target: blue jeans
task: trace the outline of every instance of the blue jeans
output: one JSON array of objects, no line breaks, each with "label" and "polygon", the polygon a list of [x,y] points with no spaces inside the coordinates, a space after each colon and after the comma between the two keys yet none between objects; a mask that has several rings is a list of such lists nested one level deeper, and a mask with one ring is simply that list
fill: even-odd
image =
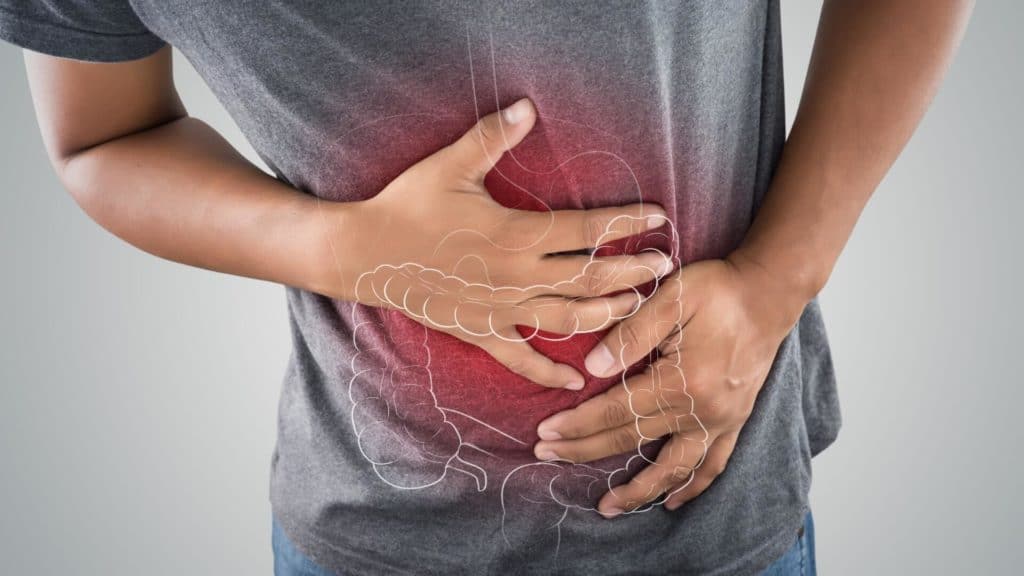
[{"label": "blue jeans", "polygon": [[[763,572],[761,576],[816,576],[814,545],[814,531],[812,515],[808,512],[803,527],[794,544],[786,553]],[[274,520],[272,530],[272,542],[274,557],[274,576],[337,576],[322,568],[305,556],[290,542],[277,522]]]},{"label": "blue jeans", "polygon": [[777,560],[764,571],[760,576],[816,576],[814,540],[814,528],[812,515],[809,511],[805,517],[804,524],[797,537],[796,541],[782,557]]},{"label": "blue jeans", "polygon": [[278,522],[274,519],[272,527],[272,546],[274,558],[274,576],[335,576],[336,575],[320,567],[298,550],[287,537]]}]

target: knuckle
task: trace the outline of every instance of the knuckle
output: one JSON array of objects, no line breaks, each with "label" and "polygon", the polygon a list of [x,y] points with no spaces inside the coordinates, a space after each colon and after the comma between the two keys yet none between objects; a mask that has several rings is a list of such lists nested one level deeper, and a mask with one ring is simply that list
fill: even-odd
[{"label": "knuckle", "polygon": [[602,412],[602,416],[603,422],[606,427],[617,426],[621,425],[629,419],[629,410],[619,402],[612,402],[605,406]]},{"label": "knuckle", "polygon": [[708,473],[711,477],[715,478],[719,476],[725,472],[727,465],[726,461],[715,461],[708,464],[707,467]]},{"label": "knuckle", "polygon": [[661,393],[673,413],[682,415],[683,414],[689,415],[695,407],[692,396],[687,393],[682,387],[675,387],[667,388],[661,389]]},{"label": "knuckle", "polygon": [[687,481],[693,473],[693,469],[684,465],[677,465],[672,470],[669,476],[669,480],[674,483],[681,483]]},{"label": "knuckle", "polygon": [[605,233],[606,229],[606,224],[602,218],[593,215],[589,215],[583,218],[583,228],[582,232],[584,242],[590,247],[596,246]]},{"label": "knuckle", "polygon": [[639,351],[643,341],[641,333],[636,322],[627,321],[620,324],[620,342],[628,349],[634,351]]},{"label": "knuckle", "polygon": [[677,417],[667,418],[665,424],[666,429],[666,433],[671,434],[677,434],[683,431],[686,418],[685,417],[675,416]]},{"label": "knuckle", "polygon": [[475,137],[480,145],[481,145],[487,150],[491,149],[500,142],[500,136],[496,133],[497,131],[484,119],[482,119],[475,128]]},{"label": "knuckle", "polygon": [[566,309],[560,313],[556,328],[557,328],[559,334],[575,334],[580,328],[580,323],[578,315],[573,311],[572,307],[566,307]]},{"label": "knuckle", "polygon": [[614,306],[604,301],[593,301],[578,304],[580,307],[577,315],[580,319],[581,323],[587,326],[589,331],[593,331],[598,328],[610,327],[619,315]]},{"label": "knuckle", "polygon": [[608,277],[608,270],[604,264],[595,262],[588,265],[583,274],[583,285],[589,295],[595,295],[601,293]]},{"label": "knuckle", "polygon": [[611,447],[618,453],[624,453],[637,448],[637,443],[634,439],[633,435],[628,429],[620,429],[612,433],[610,441]]}]

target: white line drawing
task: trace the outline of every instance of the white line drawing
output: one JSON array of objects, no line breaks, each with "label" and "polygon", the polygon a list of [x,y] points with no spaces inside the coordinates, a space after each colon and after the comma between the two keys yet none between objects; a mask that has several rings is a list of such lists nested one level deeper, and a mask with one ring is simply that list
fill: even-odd
[{"label": "white line drawing", "polygon": [[[508,547],[527,536],[514,530],[517,513],[526,513],[535,524],[538,517],[548,518],[556,553],[561,542],[561,525],[571,511],[596,513],[595,500],[643,467],[657,465],[648,448],[658,446],[657,438],[644,438],[623,465],[609,469],[563,461],[535,461],[514,467],[497,481],[491,478],[486,464],[502,457],[466,440],[465,430],[457,422],[484,428],[530,453],[531,443],[472,414],[440,403],[435,392],[428,327],[462,330],[469,334],[486,335],[470,331],[458,321],[440,321],[429,314],[431,293],[457,294],[461,306],[480,302],[479,291],[528,290],[466,281],[458,276],[411,262],[398,266],[384,265],[359,277],[356,289],[371,290],[377,299],[396,309],[387,311],[354,304],[351,308],[352,341],[357,353],[351,358],[348,396],[351,402],[351,421],[362,455],[385,484],[399,490],[420,490],[441,484],[452,471],[471,478],[480,493],[496,487],[502,511],[502,536]],[[631,175],[639,201],[643,201],[638,177],[623,157],[605,150],[588,150],[569,157],[550,170],[538,171],[524,165],[512,150],[506,153],[520,170],[537,175],[553,174],[585,156],[598,156],[621,165]],[[702,450],[696,469],[706,454],[708,433],[694,412],[693,399],[687,391],[678,352],[673,365],[683,383],[681,391],[691,402],[689,413],[676,418],[689,421],[698,431],[688,438]],[[398,312],[421,322],[422,334],[396,341],[381,319]],[[669,231],[660,234],[662,241],[672,248],[669,254],[661,253],[679,266],[679,236],[673,221],[668,219]],[[467,27],[467,50],[474,108],[478,121],[481,115],[470,33]],[[631,403],[635,394],[656,394],[666,391],[657,381],[650,388],[634,389],[624,373],[617,384],[626,388]],[[691,482],[692,474],[683,485],[626,514],[638,514],[654,509]],[[351,129],[341,139],[385,120],[433,116],[428,114],[400,114],[374,120]],[[493,37],[488,36],[495,107],[500,107]],[[493,172],[524,194],[547,207],[541,198],[495,167]],[[402,274],[416,289],[395,293],[390,280]],[[553,339],[535,330],[520,340]],[[681,303],[675,319],[663,319],[681,331]],[[394,350],[415,350],[413,363],[404,361],[410,354],[395,356]],[[456,230],[447,235],[436,249],[460,232],[481,233],[471,230]],[[591,263],[597,262],[603,253],[600,248],[591,254]],[[634,411],[637,432],[645,416]],[[541,116],[545,121],[584,124]],[[490,334],[510,340],[491,326]],[[641,304],[650,296],[637,292]],[[554,340],[570,339],[573,333]],[[465,259],[478,258],[466,253]]]}]

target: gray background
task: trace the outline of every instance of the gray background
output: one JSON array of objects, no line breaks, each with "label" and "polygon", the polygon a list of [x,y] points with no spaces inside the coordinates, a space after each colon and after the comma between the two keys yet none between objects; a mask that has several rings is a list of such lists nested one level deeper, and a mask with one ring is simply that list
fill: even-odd
[{"label": "gray background", "polygon": [[[19,50],[0,44],[0,268],[0,463],[0,562],[8,574],[270,574],[268,483],[279,384],[289,349],[283,288],[202,271],[159,260],[127,246],[92,223],[62,190],[47,162],[36,127]],[[818,529],[819,569],[824,574],[1000,574],[1017,572],[1024,557],[1019,520],[1024,514],[1021,429],[1016,422],[1021,401],[1018,325],[1024,320],[1018,250],[1022,242],[1019,144],[1024,125],[1019,96],[1024,84],[1019,27],[1024,5],[1008,0],[980,1],[958,59],[924,123],[873,199],[822,297],[839,377],[845,422],[839,441],[816,460],[812,500]],[[790,3],[783,10],[789,117],[793,118],[811,46],[819,3]],[[191,113],[211,123],[254,159],[236,127],[186,62],[178,58],[175,77]]]}]

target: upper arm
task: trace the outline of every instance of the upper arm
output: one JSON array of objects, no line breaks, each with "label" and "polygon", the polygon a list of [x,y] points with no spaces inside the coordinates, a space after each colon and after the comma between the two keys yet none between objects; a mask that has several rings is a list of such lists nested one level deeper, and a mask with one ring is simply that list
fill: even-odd
[{"label": "upper arm", "polygon": [[25,50],[25,60],[29,83],[42,136],[51,160],[59,170],[75,154],[111,140],[161,125],[184,116],[185,111],[173,84],[171,47],[165,46],[149,56],[124,62],[89,62],[62,58]]}]

